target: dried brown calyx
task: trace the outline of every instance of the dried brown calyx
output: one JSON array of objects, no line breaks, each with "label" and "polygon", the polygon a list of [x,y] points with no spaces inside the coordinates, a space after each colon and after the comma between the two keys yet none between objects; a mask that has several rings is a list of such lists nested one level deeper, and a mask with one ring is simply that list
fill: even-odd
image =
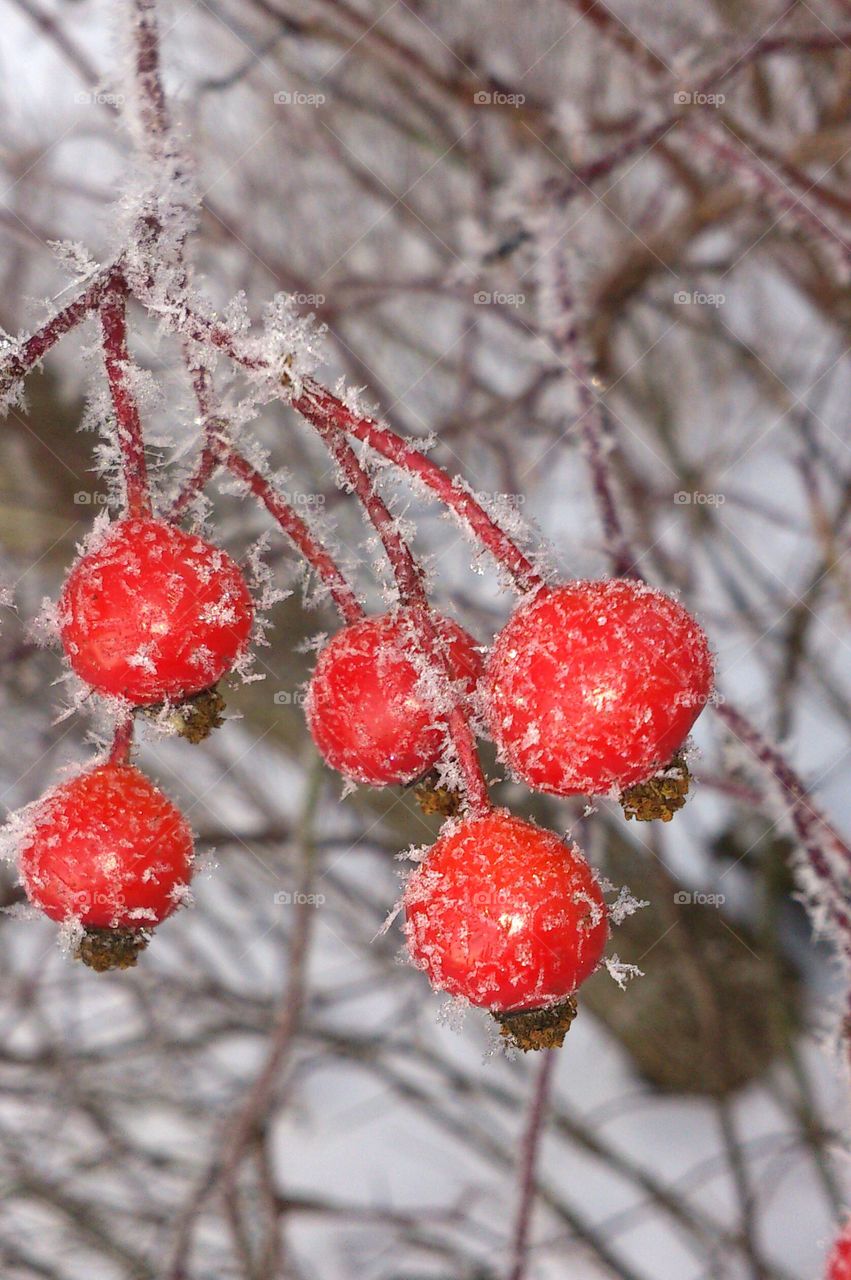
[{"label": "dried brown calyx", "polygon": [[459,793],[447,787],[440,785],[436,772],[432,771],[419,781],[414,788],[414,795],[423,813],[427,815],[440,815],[446,817],[454,817],[461,811],[462,799]]},{"label": "dried brown calyx", "polygon": [[[214,731],[224,723],[223,712],[227,703],[216,685],[192,695],[175,705],[170,705],[164,719],[167,726],[194,745],[203,741]],[[158,719],[162,718],[166,704],[160,703],[143,708],[143,712],[150,717]]]},{"label": "dried brown calyx", "polygon": [[145,930],[123,927],[109,928],[87,927],[78,943],[75,954],[80,961],[96,972],[105,972],[118,969],[122,970],[135,966],[139,955],[148,945],[151,936]]},{"label": "dried brown calyx", "polygon": [[492,1014],[500,1026],[500,1035],[515,1047],[524,1052],[546,1049],[560,1048],[568,1031],[578,1012],[577,1000],[569,995],[563,1002],[541,1008]]},{"label": "dried brown calyx", "polygon": [[691,775],[683,755],[678,752],[667,766],[645,781],[623,791],[620,800],[626,818],[641,821],[651,821],[655,819],[667,822],[685,805],[691,779]]}]

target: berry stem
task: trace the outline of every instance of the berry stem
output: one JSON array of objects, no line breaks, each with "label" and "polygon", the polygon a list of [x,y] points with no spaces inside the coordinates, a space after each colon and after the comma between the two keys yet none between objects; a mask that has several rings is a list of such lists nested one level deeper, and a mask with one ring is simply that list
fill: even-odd
[{"label": "berry stem", "polygon": [[115,728],[113,739],[108,758],[110,764],[124,764],[129,763],[131,749],[133,740],[134,722],[133,712],[129,712]]},{"label": "berry stem", "polygon": [[26,376],[43,357],[58,341],[98,308],[106,292],[115,280],[117,268],[113,266],[104,270],[73,300],[49,319],[37,330],[0,361],[0,396],[7,394],[19,380]]},{"label": "berry stem", "polygon": [[[382,542],[392,569],[402,603],[412,609],[422,644],[422,652],[444,681],[451,682],[452,674],[435,628],[421,570],[401,535],[389,510],[343,434],[334,426],[324,421],[316,428],[340,468],[347,485],[356,494]],[[469,809],[474,816],[484,813],[491,808],[487,785],[477,753],[475,739],[468,721],[457,700],[453,697],[453,706],[446,716],[449,732],[464,781]]]},{"label": "berry stem", "polygon": [[421,481],[470,528],[497,561],[506,567],[521,592],[525,593],[543,586],[543,581],[531,562],[463,485],[459,478],[454,478],[397,434],[373,419],[353,412],[338,398],[309,378],[305,383],[304,390],[293,402],[294,407],[319,430],[330,424],[365,442],[378,453]]},{"label": "berry stem", "polygon": [[264,506],[286,536],[314,569],[325,584],[345,623],[358,622],[363,616],[363,610],[351,586],[331,555],[314,536],[308,525],[292,506],[263,475],[228,443],[225,419],[216,412],[212,382],[208,369],[185,346],[184,359],[192,379],[203,430],[203,444],[194,471],[181,490],[170,510],[169,519],[175,521],[182,515],[192,498],[202,490],[219,466],[224,466],[247,485],[254,497]]},{"label": "berry stem", "polygon": [[105,367],[115,413],[124,471],[126,510],[131,517],[151,517],[151,507],[142,426],[137,404],[131,385],[130,360],[127,344],[126,309],[127,288],[122,278],[115,276],[100,305]]},{"label": "berry stem", "polygon": [[[359,414],[348,408],[342,400],[311,378],[306,378],[290,403],[318,430],[334,427],[365,442],[378,453],[422,482],[469,527],[482,544],[508,570],[520,592],[525,593],[541,588],[544,581],[531,562],[509,536],[486,511],[458,477],[454,478],[396,433],[371,418]],[[140,300],[155,315],[187,338],[222,352],[247,371],[258,374],[278,374],[284,389],[290,380],[286,371],[272,369],[266,359],[244,343],[221,322],[202,315],[182,302],[176,307],[169,298],[161,299],[146,290]]]},{"label": "berry stem", "polygon": [[624,577],[640,578],[626,535],[616,498],[608,457],[612,442],[601,398],[595,393],[590,362],[586,355],[577,318],[576,302],[569,282],[565,254],[560,247],[563,236],[560,230],[560,219],[554,216],[548,219],[540,261],[547,269],[541,272],[540,286],[543,310],[547,318],[546,328],[558,358],[564,362],[573,382],[580,409],[578,422],[604,536],[606,551],[615,574]]},{"label": "berry stem", "polygon": [[314,569],[325,584],[339,612],[346,623],[358,622],[363,616],[363,610],[350,585],[328,551],[316,540],[305,522],[267,479],[260,474],[244,457],[221,441],[214,453],[214,460],[222,464],[247,485],[251,492],[263,505],[285,534]]},{"label": "berry stem", "polygon": [[217,441],[224,428],[224,422],[214,411],[212,386],[209,372],[202,361],[193,359],[186,343],[184,349],[184,360],[191,377],[199,410],[200,421],[202,428],[202,445],[194,471],[183,485],[168,514],[169,520],[175,522],[181,518],[193,498],[202,491],[219,465]]},{"label": "berry stem", "polygon": [[511,1248],[511,1260],[507,1280],[524,1280],[527,1266],[530,1231],[536,1191],[536,1172],[545,1116],[549,1099],[557,1054],[555,1050],[541,1050],[541,1058],[533,1088],[521,1149],[519,1167],[519,1190]]}]

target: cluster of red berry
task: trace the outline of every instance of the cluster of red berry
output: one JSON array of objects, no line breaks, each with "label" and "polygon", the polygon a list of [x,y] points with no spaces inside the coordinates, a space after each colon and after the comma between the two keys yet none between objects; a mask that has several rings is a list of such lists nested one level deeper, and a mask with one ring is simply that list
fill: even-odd
[{"label": "cluster of red berry", "polygon": [[[93,689],[134,708],[181,702],[216,684],[245,650],[254,620],[251,597],[240,569],[224,551],[173,526],[153,519],[131,518],[118,521],[76,563],[66,581],[58,607],[62,643],[72,669]],[[119,751],[114,758],[57,786],[22,815],[19,849],[19,870],[29,900],[54,920],[75,922],[84,930],[78,942],[78,955],[96,969],[128,966],[147,942],[151,929],[168,916],[188,893],[194,844],[188,822],[172,803]]]},{"label": "cluster of red berry", "polygon": [[[620,579],[541,588],[518,607],[481,664],[475,640],[454,623],[438,618],[435,627],[458,697],[481,711],[502,758],[529,787],[559,795],[619,793],[665,770],[712,693],[713,665],[706,637],[694,619],[674,600],[637,582]],[[504,810],[489,809],[451,822],[408,881],[404,896],[409,953],[415,965],[426,972],[433,987],[499,1013],[507,1033],[524,1047],[558,1042],[574,1011],[570,997],[599,963],[609,931],[602,889],[578,848]],[[378,786],[412,781],[436,766],[446,738],[417,659],[412,621],[401,611],[346,626],[321,652],[305,704],[312,734],[327,763],[351,779]]]},{"label": "cluster of red berry", "polygon": [[[348,778],[375,786],[409,783],[431,772],[446,753],[448,718],[456,707],[483,719],[503,761],[531,788],[561,795],[621,793],[667,768],[712,691],[712,661],[705,634],[677,602],[635,580],[614,580],[539,587],[519,605],[483,662],[480,645],[456,623],[433,615],[429,632],[412,606],[346,625],[321,651],[305,701],[309,728],[325,761]],[[409,878],[404,896],[409,955],[436,988],[497,1012],[506,1022],[533,1014],[525,1035],[512,1031],[521,1043],[554,1043],[573,1013],[571,996],[600,962],[609,925],[602,889],[579,849],[531,823],[488,805],[486,799],[449,820],[438,841]],[[222,550],[161,520],[131,516],[109,526],[75,563],[58,604],[60,632],[70,666],[91,688],[134,709],[183,706],[210,690],[246,650],[253,618],[250,594],[239,568]],[[192,836],[185,818],[128,760],[126,750],[59,786],[27,811],[20,847],[20,871],[28,897],[50,917],[82,926],[79,954],[97,969],[131,963],[151,932],[187,894],[192,862]],[[449,680],[431,679],[437,653]]]}]

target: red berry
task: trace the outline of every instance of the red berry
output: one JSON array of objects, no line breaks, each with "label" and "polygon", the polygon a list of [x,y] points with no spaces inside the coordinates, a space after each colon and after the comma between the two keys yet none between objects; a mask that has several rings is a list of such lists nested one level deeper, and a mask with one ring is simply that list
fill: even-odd
[{"label": "red berry", "polygon": [[851,1280],[851,1228],[847,1224],[833,1246],[827,1265],[826,1280]]},{"label": "red berry", "polygon": [[486,678],[486,711],[490,728],[502,756],[529,786],[558,794],[602,794],[640,782],[670,762],[713,690],[713,663],[706,636],[694,619],[674,599],[636,582],[615,579],[610,581],[580,581],[541,591],[532,601],[520,605],[494,643]]},{"label": "red berry", "polygon": [[[408,782],[432,768],[439,758],[445,741],[445,720],[434,712],[420,682],[425,659],[416,660],[415,614],[404,609],[395,613],[371,617],[343,628],[321,652],[310,684],[306,704],[307,722],[319,750],[328,764],[353,780],[377,786]],[[473,637],[449,619],[432,617],[453,677],[471,695],[481,674],[482,663]]]},{"label": "red berry", "polygon": [[594,873],[576,846],[568,845],[553,834],[499,809],[481,817],[464,821],[442,835],[408,880],[404,897],[409,952],[414,963],[426,972],[433,987],[500,1012],[536,1008],[561,1000],[573,993],[598,965],[608,934],[606,907]]},{"label": "red berry", "polygon": [[130,765],[106,763],[57,786],[30,810],[19,852],[20,875],[29,900],[55,921],[78,920],[82,925],[110,929],[122,927],[146,929],[164,920],[175,908],[190,879],[193,843],[190,827],[177,808],[140,771]]},{"label": "red berry", "polygon": [[214,685],[231,667],[246,645],[252,624],[252,604],[246,583],[236,563],[222,550],[173,526],[151,519],[126,519],[113,524],[98,547],[78,560],[67,579],[60,600],[60,626],[64,648],[74,672],[100,692],[118,696],[136,705],[179,700]]}]

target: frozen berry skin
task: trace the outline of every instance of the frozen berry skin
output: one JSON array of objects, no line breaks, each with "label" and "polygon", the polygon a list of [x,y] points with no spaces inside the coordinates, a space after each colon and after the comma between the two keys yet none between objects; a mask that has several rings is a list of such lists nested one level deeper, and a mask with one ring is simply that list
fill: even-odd
[{"label": "frozen berry skin", "polygon": [[834,1245],[827,1263],[826,1280],[851,1280],[851,1228],[847,1224]]},{"label": "frozen berry skin", "polygon": [[529,787],[557,794],[607,794],[645,780],[670,761],[713,692],[713,664],[707,638],[693,617],[673,599],[640,583],[615,578],[608,581],[578,581],[542,591],[518,608],[494,643],[484,683],[486,718],[501,756]]},{"label": "frozen berry skin", "polygon": [[[343,628],[321,651],[308,691],[305,710],[310,731],[323,758],[333,768],[355,781],[379,787],[412,781],[434,766],[442,753],[446,731],[445,720],[434,713],[419,684],[423,661],[411,658],[417,647],[414,615],[403,609],[395,613],[373,616]],[[463,692],[471,695],[482,672],[482,662],[474,639],[453,621],[431,616],[453,677]]]},{"label": "frozen berry skin", "polygon": [[544,1007],[571,995],[598,965],[608,937],[606,905],[592,869],[576,846],[565,843],[555,835],[499,809],[485,815],[451,825],[408,879],[404,896],[408,950],[414,964],[425,971],[433,988],[495,1011],[506,1012]]},{"label": "frozen berry skin", "polygon": [[78,559],[66,580],[59,603],[61,639],[70,664],[79,677],[101,693],[120,697],[137,706],[180,700],[215,684],[231,667],[245,649],[254,619],[251,598],[241,571],[227,553],[196,536],[154,519],[132,519],[115,522],[94,550]]},{"label": "frozen berry skin", "polygon": [[106,763],[57,786],[31,808],[19,851],[19,873],[29,901],[55,921],[75,920],[86,926],[113,929],[123,927],[143,929],[155,926],[173,912],[191,879],[193,840],[190,827],[178,809],[140,771],[130,765]]}]

